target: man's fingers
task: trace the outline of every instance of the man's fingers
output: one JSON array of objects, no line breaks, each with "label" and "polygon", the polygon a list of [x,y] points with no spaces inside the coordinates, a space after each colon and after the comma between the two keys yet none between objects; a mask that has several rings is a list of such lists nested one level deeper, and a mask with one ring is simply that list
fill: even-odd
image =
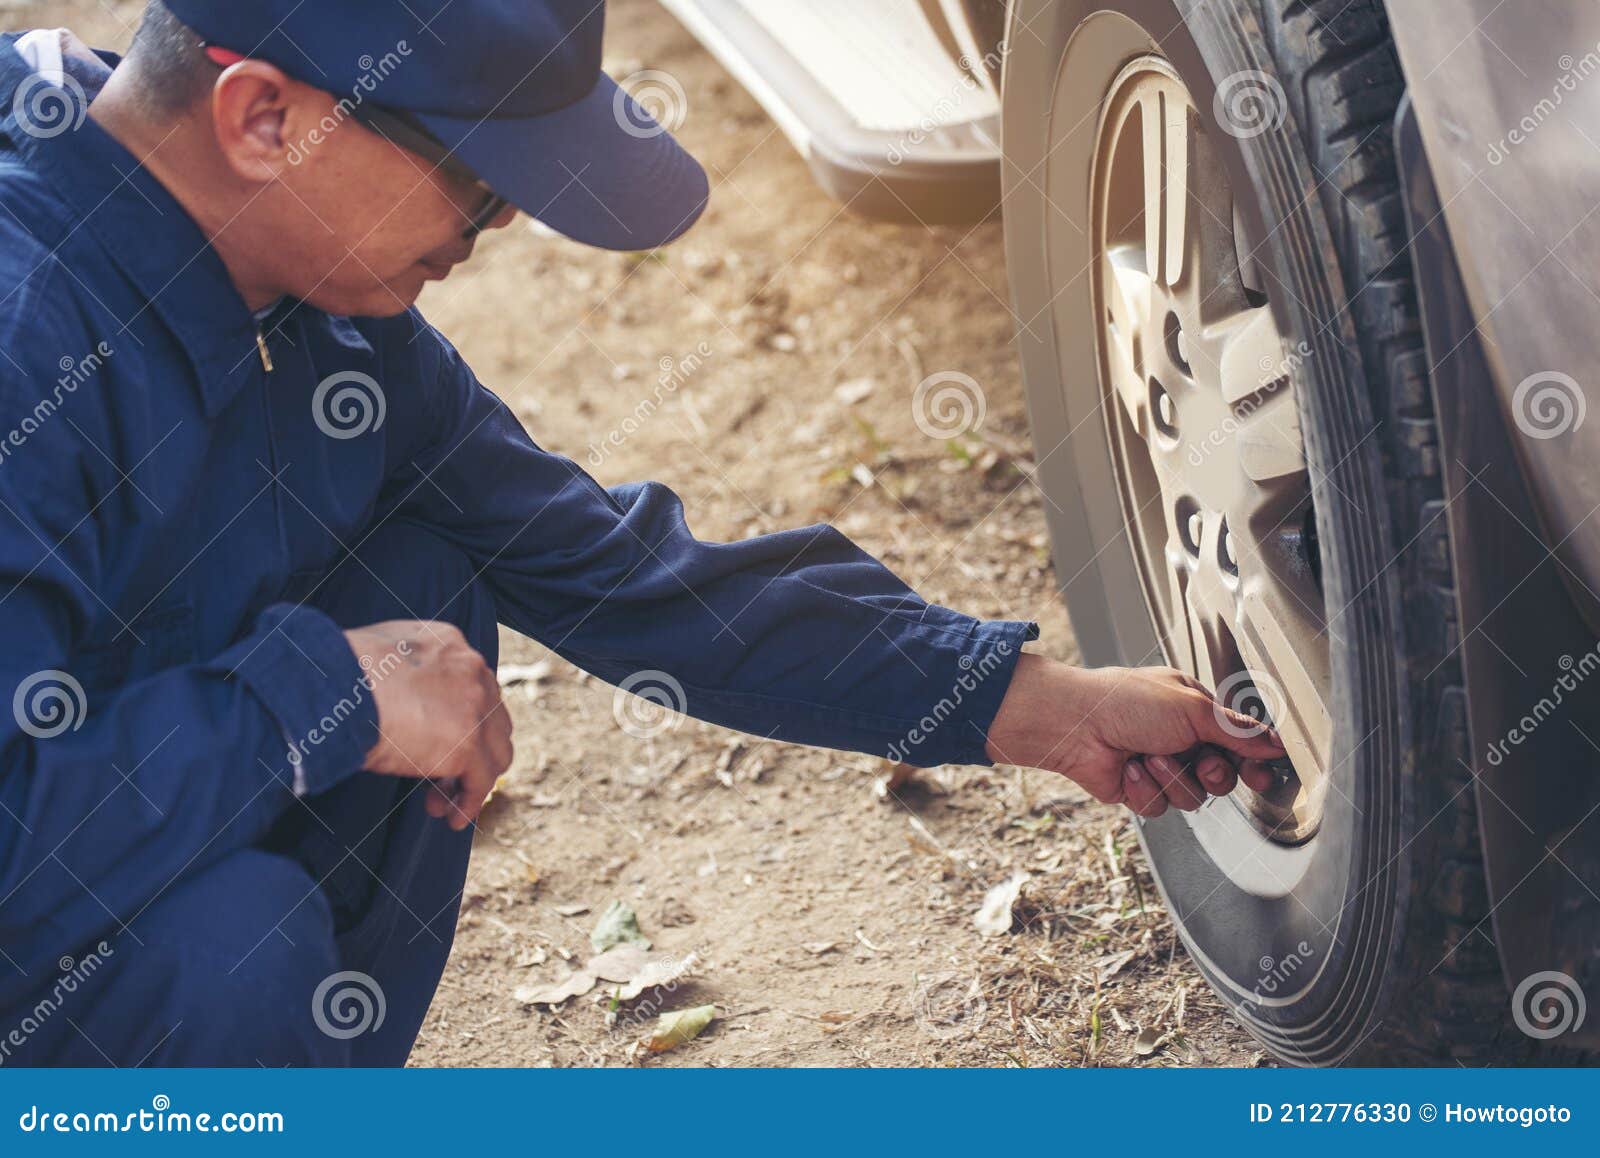
[{"label": "man's fingers", "polygon": [[1205,713],[1196,713],[1195,728],[1203,741],[1250,759],[1273,759],[1285,755],[1285,749],[1274,730],[1249,716],[1231,709],[1219,703],[1212,702]]},{"label": "man's fingers", "polygon": [[1163,755],[1153,755],[1145,758],[1144,765],[1157,780],[1169,802],[1183,811],[1197,810],[1208,798],[1195,776],[1175,757]]},{"label": "man's fingers", "polygon": [[459,791],[449,813],[448,821],[451,828],[458,831],[464,829],[477,818],[497,779],[497,775],[486,761],[479,761],[470,772],[459,780]]},{"label": "man's fingers", "polygon": [[1139,760],[1129,760],[1125,766],[1123,776],[1125,802],[1130,809],[1141,816],[1152,818],[1162,815],[1167,810],[1168,801],[1160,786]]},{"label": "man's fingers", "polygon": [[1276,782],[1277,776],[1270,766],[1260,760],[1245,760],[1240,763],[1238,771],[1239,777],[1248,787],[1259,793],[1267,792]]},{"label": "man's fingers", "polygon": [[510,765],[514,754],[513,739],[513,726],[509,712],[503,700],[497,700],[494,708],[481,724],[480,730],[492,761],[496,776],[503,774]]},{"label": "man's fingers", "polygon": [[425,809],[429,816],[441,820],[448,814],[452,807],[453,790],[454,782],[447,780],[433,780],[428,782],[425,792]]},{"label": "man's fingers", "polygon": [[1211,748],[1202,748],[1195,761],[1195,772],[1200,782],[1209,793],[1218,796],[1225,796],[1233,791],[1237,782],[1236,772],[1231,761],[1221,753]]}]

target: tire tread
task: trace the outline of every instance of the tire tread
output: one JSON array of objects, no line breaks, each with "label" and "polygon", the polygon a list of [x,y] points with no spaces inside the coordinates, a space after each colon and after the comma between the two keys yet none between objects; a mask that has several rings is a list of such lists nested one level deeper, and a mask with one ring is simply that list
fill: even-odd
[{"label": "tire tread", "polygon": [[1525,1052],[1506,1032],[1507,993],[1488,924],[1489,906],[1467,750],[1466,693],[1458,655],[1454,581],[1445,516],[1439,447],[1412,271],[1406,249],[1408,234],[1392,129],[1406,87],[1381,2],[1374,0],[1258,0],[1269,49],[1299,124],[1352,296],[1348,302],[1372,399],[1385,469],[1405,600],[1405,649],[1419,753],[1411,772],[1418,828],[1410,854],[1414,866],[1434,866],[1412,873],[1405,925],[1395,963],[1401,975],[1386,1015],[1352,1060],[1385,1062],[1490,1061]]}]

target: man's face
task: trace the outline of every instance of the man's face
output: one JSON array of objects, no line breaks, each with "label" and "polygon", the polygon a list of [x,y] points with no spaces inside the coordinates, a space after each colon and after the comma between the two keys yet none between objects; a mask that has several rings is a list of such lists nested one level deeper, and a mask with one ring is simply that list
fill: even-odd
[{"label": "man's face", "polygon": [[[388,317],[411,307],[427,282],[441,279],[472,254],[476,238],[462,236],[484,209],[489,195],[481,188],[388,141],[339,110],[329,94],[301,86],[292,98],[283,123],[285,158],[274,193],[275,216],[282,220],[283,244],[274,259],[288,292],[330,313]],[[507,207],[488,226],[504,227],[516,213]]]}]

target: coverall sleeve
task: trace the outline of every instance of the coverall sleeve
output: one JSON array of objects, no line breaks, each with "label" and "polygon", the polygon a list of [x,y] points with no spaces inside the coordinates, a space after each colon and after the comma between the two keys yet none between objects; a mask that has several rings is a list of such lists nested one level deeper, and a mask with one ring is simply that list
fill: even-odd
[{"label": "coverall sleeve", "polygon": [[[286,605],[268,607],[227,651],[125,683],[94,678],[110,656],[161,644],[135,610],[113,610],[115,570],[127,552],[121,516],[138,498],[96,446],[118,448],[100,400],[83,390],[58,413],[36,410],[53,379],[25,383],[10,369],[0,376],[0,676],[0,1001],[53,964],[16,960],[20,944],[75,947],[91,936],[120,930],[180,876],[261,838],[275,818],[293,804],[290,743],[301,739],[300,771],[308,788],[318,790],[358,769],[376,734],[375,710],[366,696],[331,733],[318,731],[332,707],[363,675],[339,628],[319,611]],[[109,652],[103,647],[117,620],[132,620]]]},{"label": "coverall sleeve", "polygon": [[928,602],[833,527],[816,525],[731,543],[705,542],[690,532],[679,497],[657,482],[603,488],[572,460],[537,447],[507,406],[479,383],[449,343],[429,328],[415,339],[437,357],[430,430],[410,448],[394,479],[393,508],[437,528],[474,558],[492,587],[501,621],[609,682],[644,693],[694,716],[764,737],[875,754],[927,767],[945,763],[986,764],[985,738],[1025,642],[1038,634],[1032,622],[983,622]]}]

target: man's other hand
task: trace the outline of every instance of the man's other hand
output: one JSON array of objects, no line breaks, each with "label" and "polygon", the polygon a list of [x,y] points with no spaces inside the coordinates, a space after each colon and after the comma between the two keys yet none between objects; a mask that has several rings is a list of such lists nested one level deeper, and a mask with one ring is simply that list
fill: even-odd
[{"label": "man's other hand", "polygon": [[1123,803],[1142,816],[1156,817],[1172,806],[1188,811],[1198,808],[1212,795],[1227,795],[1240,779],[1259,792],[1271,786],[1274,773],[1261,762],[1284,757],[1283,745],[1273,730],[1216,702],[1200,682],[1171,668],[1078,668],[1027,653],[1020,660],[989,733],[987,752],[997,762],[1044,768],[1068,776],[1101,802]]},{"label": "man's other hand", "polygon": [[437,790],[427,798],[428,812],[460,830],[476,819],[489,792],[512,760],[512,725],[494,673],[455,626],[442,622],[393,620],[344,632],[355,654],[371,679],[381,738],[368,753],[363,767],[375,773],[432,780]]}]

